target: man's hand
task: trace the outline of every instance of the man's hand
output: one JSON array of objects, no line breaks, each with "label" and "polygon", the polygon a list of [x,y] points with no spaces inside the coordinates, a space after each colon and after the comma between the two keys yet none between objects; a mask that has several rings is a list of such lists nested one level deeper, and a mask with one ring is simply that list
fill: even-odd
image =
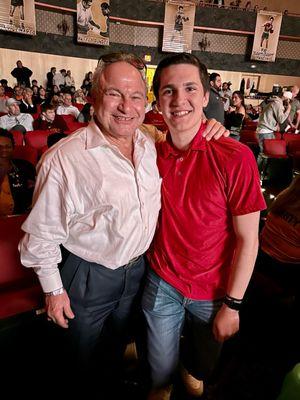
[{"label": "man's hand", "polygon": [[73,319],[75,316],[71,308],[69,298],[65,290],[62,294],[55,296],[46,296],[45,301],[48,318],[49,322],[51,320],[55,323],[63,328],[68,328],[68,319]]},{"label": "man's hand", "polygon": [[207,126],[204,132],[203,133],[203,137],[208,141],[212,139],[212,138],[216,140],[217,140],[222,136],[228,137],[230,133],[222,124],[214,119],[209,119],[211,120],[207,120]]},{"label": "man's hand", "polygon": [[213,332],[214,336],[217,341],[222,342],[228,339],[236,333],[239,329],[239,315],[238,311],[230,309],[224,303],[216,315],[213,324]]}]

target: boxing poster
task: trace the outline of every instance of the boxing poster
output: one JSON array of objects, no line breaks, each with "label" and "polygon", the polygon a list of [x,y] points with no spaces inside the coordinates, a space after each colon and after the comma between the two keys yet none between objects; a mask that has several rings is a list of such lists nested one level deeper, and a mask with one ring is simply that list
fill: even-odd
[{"label": "boxing poster", "polygon": [[109,0],[105,1],[99,0],[77,0],[77,42],[98,45],[109,45],[109,26],[110,4]]},{"label": "boxing poster", "polygon": [[251,58],[253,60],[266,61],[271,62],[275,62],[276,55],[279,38],[282,19],[282,15],[281,13],[266,11],[260,11],[257,15],[256,26],[253,46]]},{"label": "boxing poster", "polygon": [[0,0],[0,29],[6,31],[14,32],[27,35],[36,35],[36,31],[35,10],[34,0]]},{"label": "boxing poster", "polygon": [[162,51],[179,53],[182,52],[186,52],[191,53],[192,49],[192,41],[196,7],[194,1],[178,1],[174,0],[166,3],[165,8],[163,42]]}]

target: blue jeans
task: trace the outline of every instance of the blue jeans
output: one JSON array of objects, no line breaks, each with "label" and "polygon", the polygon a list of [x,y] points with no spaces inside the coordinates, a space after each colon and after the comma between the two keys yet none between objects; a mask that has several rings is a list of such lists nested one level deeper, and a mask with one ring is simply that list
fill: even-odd
[{"label": "blue jeans", "polygon": [[[212,324],[215,316],[222,304],[222,300],[208,301],[192,300],[183,296],[174,288],[150,270],[148,274],[142,301],[142,308],[147,321],[148,360],[150,367],[153,387],[160,387],[168,385],[172,380],[177,369],[180,357],[184,366],[191,374],[199,379],[207,379],[212,373],[221,350],[222,344],[215,340],[212,331]],[[184,326],[184,345],[180,350],[180,343]]]}]

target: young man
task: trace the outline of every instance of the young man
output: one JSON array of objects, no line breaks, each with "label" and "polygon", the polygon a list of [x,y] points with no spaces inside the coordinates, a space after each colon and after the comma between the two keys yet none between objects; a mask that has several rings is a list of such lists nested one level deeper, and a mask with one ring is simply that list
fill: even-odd
[{"label": "young man", "polygon": [[169,128],[166,142],[157,144],[158,166],[162,180],[162,207],[157,230],[149,256],[150,268],[142,303],[148,326],[148,354],[153,386],[148,400],[169,399],[172,379],[179,362],[179,343],[184,322],[186,321],[186,341],[189,345],[182,360],[184,381],[191,394],[202,394],[204,381],[209,377],[217,361],[223,341],[235,334],[239,328],[239,309],[252,273],[257,252],[259,211],[266,207],[261,192],[256,162],[249,148],[229,138],[208,142],[202,139],[202,133],[206,126],[203,122],[203,108],[208,104],[209,86],[206,67],[193,55],[184,53],[169,56],[159,64],[154,77],[153,86],[158,105]]}]

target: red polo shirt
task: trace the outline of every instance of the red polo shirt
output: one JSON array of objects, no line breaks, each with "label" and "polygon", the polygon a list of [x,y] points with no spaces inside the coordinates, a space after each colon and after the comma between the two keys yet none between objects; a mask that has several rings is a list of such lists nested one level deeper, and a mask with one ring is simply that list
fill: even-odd
[{"label": "red polo shirt", "polygon": [[223,297],[226,291],[227,282],[236,244],[232,220],[233,216],[248,214],[265,208],[265,202],[261,193],[257,164],[252,153],[249,148],[232,139],[224,138],[207,142],[201,135],[206,126],[202,125],[188,150],[183,152],[173,147],[169,133],[166,142],[157,143],[158,161],[158,166],[162,179],[162,208],[155,237],[149,253],[150,264],[156,273],[186,297],[193,299],[211,300]]}]

